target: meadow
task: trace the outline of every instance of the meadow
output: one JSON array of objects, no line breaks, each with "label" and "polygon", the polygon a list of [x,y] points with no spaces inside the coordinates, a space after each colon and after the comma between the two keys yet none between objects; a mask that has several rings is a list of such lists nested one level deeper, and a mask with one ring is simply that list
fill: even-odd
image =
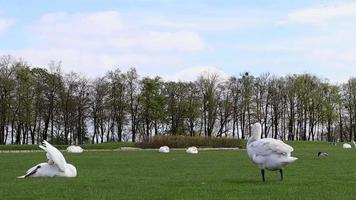
[{"label": "meadow", "polygon": [[[291,142],[295,150],[292,155],[299,158],[296,162],[286,168],[284,181],[280,181],[278,172],[266,171],[266,182],[262,182],[259,169],[249,161],[245,150],[215,151],[201,151],[196,155],[187,155],[185,151],[177,150],[167,154],[161,154],[155,151],[136,151],[126,152],[120,151],[86,152],[82,154],[64,154],[68,162],[77,166],[78,174],[77,178],[38,178],[16,179],[16,176],[22,175],[28,168],[46,160],[45,154],[41,152],[25,153],[0,153],[0,199],[325,199],[356,199],[355,185],[356,181],[356,149],[342,149],[341,145],[332,146],[327,143],[313,142]],[[329,157],[317,157],[318,151],[324,151],[329,153]]]}]

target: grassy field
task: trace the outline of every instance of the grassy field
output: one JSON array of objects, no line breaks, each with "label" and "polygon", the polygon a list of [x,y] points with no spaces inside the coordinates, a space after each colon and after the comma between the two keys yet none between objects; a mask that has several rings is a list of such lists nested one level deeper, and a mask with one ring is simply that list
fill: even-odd
[{"label": "grassy field", "polygon": [[[340,145],[334,147],[324,143],[316,143],[294,142],[295,151],[293,155],[300,158],[285,170],[285,178],[283,182],[279,181],[279,172],[266,172],[266,182],[262,183],[259,169],[249,161],[245,150],[229,151],[202,151],[197,155],[189,155],[182,151],[174,151],[168,154],[161,154],[151,151],[129,152],[85,152],[81,154],[65,154],[67,161],[78,167],[78,178],[42,178],[16,179],[15,177],[22,174],[30,167],[45,160],[45,153],[0,153],[0,199],[151,199],[324,199],[356,199],[355,185],[356,181],[356,149],[343,150]],[[329,158],[317,158],[317,151],[325,151],[329,153]]]}]

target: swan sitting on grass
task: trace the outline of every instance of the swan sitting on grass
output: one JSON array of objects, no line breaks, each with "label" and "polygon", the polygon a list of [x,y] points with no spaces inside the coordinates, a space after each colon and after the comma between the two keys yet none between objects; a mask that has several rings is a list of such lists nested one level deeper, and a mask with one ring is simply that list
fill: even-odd
[{"label": "swan sitting on grass", "polygon": [[170,151],[169,147],[167,146],[162,146],[159,148],[159,152],[162,153],[169,153]]},{"label": "swan sitting on grass", "polygon": [[186,153],[191,154],[198,154],[198,150],[197,147],[193,146],[191,147],[189,147],[186,151]]},{"label": "swan sitting on grass", "polygon": [[77,176],[77,172],[76,167],[75,167],[71,164],[67,164],[67,163],[64,157],[60,151],[56,148],[44,140],[42,144],[38,146],[45,151],[46,151],[46,155],[48,160],[48,162],[41,163],[31,168],[27,171],[25,175],[17,177],[17,178],[38,177],[52,177],[56,176],[67,177],[75,177]]},{"label": "swan sitting on grass", "polygon": [[346,143],[344,143],[343,146],[344,149],[347,149],[352,148],[350,144]]},{"label": "swan sitting on grass", "polygon": [[70,153],[82,153],[83,151],[83,150],[80,146],[72,145],[68,147],[67,146],[67,151]]},{"label": "swan sitting on grass", "polygon": [[294,149],[292,147],[279,140],[268,138],[261,139],[261,123],[255,123],[252,127],[252,135],[249,139],[247,143],[247,149],[248,155],[250,159],[253,163],[257,164],[261,171],[262,179],[265,182],[265,170],[272,170],[270,171],[279,170],[280,172],[281,180],[283,180],[283,169],[289,164],[297,160],[297,157],[291,157],[291,153]]}]

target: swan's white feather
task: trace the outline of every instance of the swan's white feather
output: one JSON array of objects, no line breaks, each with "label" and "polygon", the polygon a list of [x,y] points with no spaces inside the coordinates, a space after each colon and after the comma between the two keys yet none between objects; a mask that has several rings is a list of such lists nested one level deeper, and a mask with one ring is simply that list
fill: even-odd
[{"label": "swan's white feather", "polygon": [[267,156],[272,154],[289,155],[294,150],[290,145],[286,144],[279,140],[277,140],[270,138],[264,138],[251,143],[249,148],[250,148],[252,153],[255,154],[262,156]]},{"label": "swan's white feather", "polygon": [[169,153],[170,151],[169,147],[167,146],[162,146],[159,148],[159,152],[162,153]]},{"label": "swan's white feather", "polygon": [[198,154],[198,150],[197,147],[193,146],[191,147],[189,147],[186,151],[186,153],[191,154]]},{"label": "swan's white feather", "polygon": [[30,173],[33,170],[38,166],[40,166],[40,167],[37,171],[37,172],[30,176],[33,177],[52,177],[56,176],[56,174],[60,171],[57,165],[53,165],[43,162],[45,163],[41,163],[31,168],[26,174]]},{"label": "swan's white feather", "polygon": [[50,165],[52,160],[54,164],[58,166],[58,167],[63,173],[65,170],[65,166],[67,163],[62,153],[56,148],[46,141],[44,139],[43,143],[43,147],[42,145],[38,146],[47,152],[47,154],[46,155],[48,159],[48,162]]},{"label": "swan's white feather", "polygon": [[52,177],[56,176],[69,177],[75,177],[77,176],[77,172],[76,168],[72,165],[71,164],[67,164],[64,157],[60,151],[46,141],[44,141],[43,144],[38,146],[45,151],[46,151],[46,156],[49,162],[45,163],[41,163],[33,167],[32,167],[28,170],[27,171],[25,175],[17,177],[18,178],[35,177]]},{"label": "swan's white feather", "polygon": [[252,126],[252,135],[247,144],[247,151],[250,158],[254,163],[258,165],[260,169],[265,169],[272,170],[283,169],[287,165],[298,159],[294,157],[291,157],[291,153],[294,149],[289,145],[281,141],[272,138],[268,138],[260,139],[261,133],[261,126],[258,122]]},{"label": "swan's white feather", "polygon": [[67,151],[70,153],[82,153],[84,151],[80,146],[72,145],[67,147]]}]

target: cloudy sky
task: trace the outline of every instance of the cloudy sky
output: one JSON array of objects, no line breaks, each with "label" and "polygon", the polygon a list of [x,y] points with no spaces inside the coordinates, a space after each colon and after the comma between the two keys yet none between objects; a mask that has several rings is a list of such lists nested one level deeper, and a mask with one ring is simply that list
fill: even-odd
[{"label": "cloudy sky", "polygon": [[101,76],[110,69],[119,68],[124,71],[134,66],[142,76],[161,76],[166,79],[179,80],[194,80],[197,75],[203,71],[213,71],[227,75],[237,75],[246,71],[256,75],[267,72],[278,75],[293,73],[311,73],[335,82],[343,82],[356,74],[356,1],[306,0],[291,1],[279,0],[256,0],[252,1],[224,0],[196,0],[192,1],[172,0],[36,0],[29,1],[17,0],[0,0],[0,55],[8,54],[25,59],[32,65],[46,67],[50,61],[62,61],[62,67],[65,72],[75,71],[90,77]]}]

